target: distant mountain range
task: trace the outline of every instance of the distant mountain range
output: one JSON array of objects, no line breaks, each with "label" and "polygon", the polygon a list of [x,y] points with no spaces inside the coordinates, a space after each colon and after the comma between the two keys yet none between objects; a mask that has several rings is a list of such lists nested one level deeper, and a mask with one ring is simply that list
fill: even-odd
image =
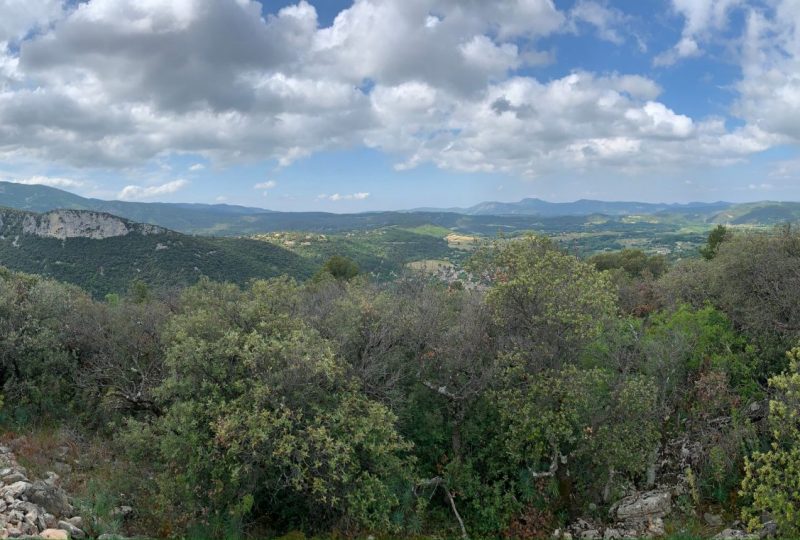
[{"label": "distant mountain range", "polygon": [[390,226],[411,227],[431,224],[470,234],[495,234],[502,232],[557,229],[560,225],[602,216],[618,220],[628,217],[652,216],[655,221],[680,221],[712,225],[718,223],[766,225],[800,220],[800,202],[760,202],[743,204],[724,202],[678,204],[582,200],[566,203],[553,203],[533,198],[515,202],[486,202],[467,208],[422,208],[401,212],[368,212],[356,214],[337,214],[321,212],[279,212],[258,208],[221,204],[154,203],[102,200],[83,197],[51,187],[0,182],[0,206],[35,212],[45,212],[57,209],[73,209],[107,213],[137,222],[159,226],[186,234],[213,236],[242,236],[275,231],[301,231],[331,233],[371,229]]},{"label": "distant mountain range", "polygon": [[722,202],[715,202],[711,203],[695,202],[683,204],[602,201],[582,199],[574,202],[558,203],[549,202],[536,198],[527,198],[517,202],[484,202],[468,208],[454,208],[440,209],[430,208],[418,209],[414,211],[439,212],[449,212],[467,215],[533,215],[542,217],[579,216],[598,214],[611,216],[637,215],[642,214],[651,215],[665,212],[674,213],[716,213],[731,207],[734,203]]}]

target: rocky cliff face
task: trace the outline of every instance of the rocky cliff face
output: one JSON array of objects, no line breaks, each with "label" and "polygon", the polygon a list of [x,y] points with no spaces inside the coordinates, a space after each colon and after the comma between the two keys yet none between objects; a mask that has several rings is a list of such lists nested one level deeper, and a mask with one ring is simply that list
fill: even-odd
[{"label": "rocky cliff face", "polygon": [[157,226],[142,224],[138,224],[107,214],[88,211],[72,210],[57,210],[43,214],[21,213],[12,211],[0,212],[0,231],[3,235],[16,234],[31,235],[46,238],[66,239],[71,238],[79,238],[102,239],[123,236],[133,233],[144,234],[159,234],[167,231]]}]

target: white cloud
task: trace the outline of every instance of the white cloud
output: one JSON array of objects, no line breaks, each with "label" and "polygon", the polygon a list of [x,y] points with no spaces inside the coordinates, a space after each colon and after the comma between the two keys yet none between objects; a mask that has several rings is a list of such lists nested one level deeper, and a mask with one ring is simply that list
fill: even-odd
[{"label": "white cloud", "polygon": [[748,14],[742,49],[742,77],[737,86],[739,94],[733,111],[754,128],[770,134],[776,138],[776,143],[800,143],[800,6],[796,0],[776,0],[771,11],[752,11]]},{"label": "white cloud", "polygon": [[189,171],[193,172],[197,172],[205,169],[206,168],[204,164],[200,163],[195,163],[197,164],[194,164],[189,167]]},{"label": "white cloud", "polygon": [[730,13],[735,9],[746,5],[746,0],[672,0],[672,9],[684,19],[684,25],[681,38],[677,44],[670,49],[656,56],[653,61],[655,66],[666,66],[671,65],[682,59],[701,55],[702,51],[699,42],[710,40],[713,36],[726,28],[729,23]]},{"label": "white cloud", "polygon": [[272,180],[271,180],[264,182],[254,185],[254,188],[257,189],[268,190],[277,187],[277,182]]},{"label": "white cloud", "polygon": [[46,26],[60,17],[63,13],[63,2],[59,0],[0,0],[0,42],[8,42],[17,40],[23,37],[31,31],[37,28]]},{"label": "white cloud", "polygon": [[[554,55],[537,47],[541,38],[564,32],[589,31],[604,40],[620,44],[631,37],[624,29],[627,17],[606,0],[580,0],[565,14],[550,0],[356,0],[327,27],[321,27],[314,6],[302,0],[268,16],[256,0],[87,0],[64,12],[59,7],[14,26],[40,29],[20,42],[19,49],[0,44],[0,159],[66,163],[78,167],[135,168],[178,154],[192,154],[213,164],[270,158],[283,167],[321,150],[368,146],[394,155],[401,169],[428,163],[458,171],[495,171],[528,177],[556,170],[602,166],[623,171],[738,161],[800,130],[796,103],[798,65],[775,58],[743,79],[738,109],[748,125],[730,130],[718,118],[692,118],[659,102],[660,86],[643,75],[576,73],[544,82],[520,68],[549,61]],[[715,29],[723,27],[738,0],[672,0],[684,23],[681,42],[670,53],[677,58],[697,53]],[[119,197],[144,198],[170,193],[164,186],[126,186]],[[767,55],[764,32],[753,47]],[[363,194],[337,195],[338,200],[357,200]],[[196,173],[204,164],[199,162],[188,169]],[[1,7],[20,0],[0,0]]]},{"label": "white cloud", "polygon": [[774,189],[774,185],[769,183],[753,184],[752,183],[748,185],[748,189],[750,190],[754,190],[767,191]]},{"label": "white cloud", "polygon": [[619,10],[597,1],[593,0],[579,0],[569,12],[569,21],[573,31],[577,31],[577,26],[581,23],[590,25],[595,28],[597,35],[602,39],[621,46],[625,41],[621,30],[627,22],[628,18],[624,13]]},{"label": "white cloud", "polygon": [[174,193],[186,187],[189,183],[187,180],[181,179],[159,185],[149,186],[129,185],[123,188],[116,197],[121,200],[141,200]]},{"label": "white cloud", "polygon": [[14,183],[29,185],[41,185],[58,188],[78,188],[86,186],[85,182],[68,178],[41,176],[34,176],[27,178],[15,178],[7,180]]},{"label": "white cloud", "polygon": [[370,197],[370,193],[364,192],[356,192],[358,193],[347,194],[343,194],[335,193],[330,195],[326,194],[320,194],[317,198],[317,200],[328,200],[333,202],[353,200],[365,200]]},{"label": "white cloud", "polygon": [[253,185],[254,189],[263,190],[263,196],[267,196],[269,191],[277,187],[278,183],[273,180],[263,182]]}]

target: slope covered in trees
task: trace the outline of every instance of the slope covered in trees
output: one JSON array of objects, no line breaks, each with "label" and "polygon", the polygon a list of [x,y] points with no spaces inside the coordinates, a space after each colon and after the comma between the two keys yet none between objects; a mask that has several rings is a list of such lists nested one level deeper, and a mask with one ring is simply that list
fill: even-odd
[{"label": "slope covered in trees", "polygon": [[0,208],[0,264],[15,270],[43,275],[78,285],[96,296],[124,292],[135,279],[158,289],[178,288],[194,283],[203,276],[243,284],[249,279],[274,277],[287,274],[300,279],[309,277],[317,265],[285,249],[271,244],[248,239],[199,237],[185,235],[150,225],[136,223],[109,215],[83,211],[37,214]]},{"label": "slope covered in trees", "polygon": [[[294,530],[312,534],[540,538],[568,528],[607,535],[624,527],[642,534],[683,534],[682,538],[709,537],[742,518],[758,533],[764,520],[787,538],[798,532],[797,365],[800,334],[800,234],[787,228],[764,234],[725,234],[710,255],[668,267],[664,260],[630,252],[582,261],[540,236],[499,242],[475,252],[468,269],[483,285],[468,291],[412,274],[389,283],[373,283],[339,260],[306,284],[283,278],[252,282],[244,288],[203,279],[178,295],[160,296],[142,288],[99,302],[77,288],[41,278],[4,271],[0,275],[0,378],[3,393],[2,422],[21,432],[46,424],[64,426],[101,442],[115,466],[98,470],[83,496],[132,506],[134,518],[121,522],[95,503],[86,520],[92,535],[112,531],[168,536],[200,531],[208,537],[275,537]],[[642,514],[643,499],[659,512]]]}]

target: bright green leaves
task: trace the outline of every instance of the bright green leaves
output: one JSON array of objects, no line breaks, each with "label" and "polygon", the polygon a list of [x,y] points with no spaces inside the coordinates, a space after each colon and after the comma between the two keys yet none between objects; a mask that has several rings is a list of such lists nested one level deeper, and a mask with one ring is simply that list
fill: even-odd
[{"label": "bright green leaves", "polygon": [[772,431],[772,441],[770,450],[763,452],[757,452],[746,462],[745,477],[742,483],[742,495],[749,497],[752,502],[750,507],[745,509],[743,515],[754,529],[758,527],[761,513],[769,513],[778,526],[780,534],[787,537],[800,537],[800,348],[796,348],[788,353],[791,368],[786,372],[770,379],[770,385],[776,392],[775,398],[770,401],[770,424]]}]

